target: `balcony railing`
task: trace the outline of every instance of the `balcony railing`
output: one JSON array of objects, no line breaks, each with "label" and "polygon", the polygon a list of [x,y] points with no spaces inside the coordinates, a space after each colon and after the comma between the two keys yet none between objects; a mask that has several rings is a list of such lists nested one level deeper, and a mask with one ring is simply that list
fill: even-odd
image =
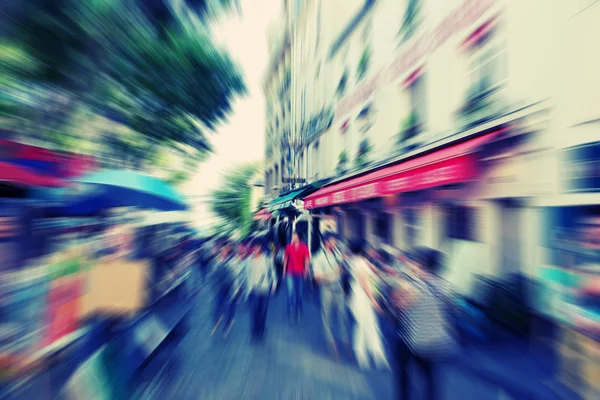
[{"label": "balcony railing", "polygon": [[398,138],[397,142],[398,148],[404,151],[408,151],[413,149],[417,144],[417,139],[416,139],[423,130],[423,122],[417,113],[414,110],[409,116],[405,118],[402,122],[400,131],[397,136]]},{"label": "balcony railing", "polygon": [[365,166],[369,163],[369,156],[371,152],[372,147],[369,142],[367,138],[364,138],[360,143],[355,161],[355,168],[361,168]]},{"label": "balcony railing", "polygon": [[336,173],[339,177],[339,175],[343,175],[348,169],[348,164],[347,153],[344,149],[339,155],[338,158],[338,162],[336,168]]},{"label": "balcony railing", "polygon": [[478,86],[472,88],[469,92],[462,106],[458,111],[457,121],[460,128],[467,129],[491,120],[498,116],[502,111],[503,107],[503,103],[499,95],[499,86],[491,87],[487,86]]}]

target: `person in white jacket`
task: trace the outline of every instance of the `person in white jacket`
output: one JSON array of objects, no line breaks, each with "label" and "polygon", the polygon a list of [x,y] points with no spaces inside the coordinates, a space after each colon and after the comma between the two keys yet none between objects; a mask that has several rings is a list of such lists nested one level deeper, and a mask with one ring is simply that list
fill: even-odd
[{"label": "person in white jacket", "polygon": [[352,254],[350,261],[350,267],[352,276],[351,289],[350,308],[354,316],[356,322],[354,332],[354,339],[353,344],[355,356],[361,369],[370,369],[369,355],[370,355],[378,368],[389,369],[389,365],[382,340],[376,311],[382,311],[374,296],[372,283],[373,273],[368,261],[363,255],[363,244],[359,241],[353,241],[350,247]]},{"label": "person in white jacket", "polygon": [[263,238],[256,238],[251,244],[251,254],[247,264],[247,291],[248,295],[252,294],[251,298],[252,300],[252,321],[251,328],[252,339],[256,341],[262,341],[264,338],[268,305],[270,294],[276,289],[276,276],[272,258],[269,251],[268,242]]}]

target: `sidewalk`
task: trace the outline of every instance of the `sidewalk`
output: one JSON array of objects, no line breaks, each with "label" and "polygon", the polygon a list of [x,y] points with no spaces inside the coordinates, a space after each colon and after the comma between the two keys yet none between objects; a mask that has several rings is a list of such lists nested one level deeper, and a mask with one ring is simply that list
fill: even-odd
[{"label": "sidewalk", "polygon": [[[309,400],[332,399],[386,400],[395,398],[394,378],[390,371],[360,371],[350,355],[344,355],[342,362],[336,363],[329,354],[322,336],[320,311],[317,298],[306,299],[302,326],[294,327],[289,325],[286,313],[285,293],[280,293],[270,300],[266,342],[262,345],[250,344],[249,312],[247,304],[240,304],[230,338],[225,340],[218,333],[211,337],[212,319],[211,294],[204,289],[196,298],[189,320],[189,332],[179,341],[174,339],[156,354],[142,372],[136,385],[136,399],[209,399],[222,400],[305,399]],[[508,337],[499,343],[480,344],[466,348],[463,356],[475,370],[464,371],[453,364],[444,366],[443,380],[445,399],[476,399],[523,398],[519,395],[501,397],[500,386],[532,390],[535,399],[577,399],[567,390],[560,390],[561,397],[550,390],[548,384],[553,382],[553,361],[550,353],[531,352],[528,344],[521,340]],[[69,371],[58,364],[57,368],[35,377],[10,399],[38,398],[43,400],[52,398],[57,392],[57,383],[64,380]],[[493,382],[482,378],[478,366],[490,372]],[[415,388],[422,385],[418,382],[414,382]]]},{"label": "sidewalk", "polygon": [[[148,366],[138,392],[143,399],[177,398],[184,399],[371,399],[383,400],[394,398],[394,378],[390,371],[372,371],[364,373],[357,368],[354,361],[348,356],[340,363],[333,362],[322,339],[320,312],[316,298],[305,302],[303,325],[299,327],[290,327],[287,321],[284,292],[278,295],[270,302],[267,339],[264,345],[252,345],[249,340],[249,321],[247,305],[241,304],[231,336],[227,341],[217,335],[209,337],[212,324],[209,293],[201,292],[191,318],[191,330],[179,345],[160,355]],[[543,383],[552,378],[551,363],[544,354],[530,355],[527,343],[515,339],[496,344],[477,345],[466,349],[464,354],[474,366],[485,366],[493,375],[495,380],[508,387],[531,390],[535,399],[559,399]],[[501,399],[501,388],[496,384],[458,370],[455,366],[450,365],[445,368],[444,385],[447,399]]]}]

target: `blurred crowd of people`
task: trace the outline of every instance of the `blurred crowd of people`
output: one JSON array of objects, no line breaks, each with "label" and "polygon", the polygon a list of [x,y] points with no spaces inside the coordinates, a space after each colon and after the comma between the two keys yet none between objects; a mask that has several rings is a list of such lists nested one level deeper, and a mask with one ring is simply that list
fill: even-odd
[{"label": "blurred crowd of people", "polygon": [[[310,250],[295,231],[288,242],[282,245],[267,234],[256,234],[238,242],[225,237],[215,238],[205,242],[198,251],[199,280],[214,293],[214,321],[212,336],[221,329],[224,339],[230,335],[239,303],[249,301],[251,313],[251,339],[261,343],[265,338],[268,307],[271,296],[279,292],[285,292],[291,326],[303,323],[303,299],[307,293],[318,292],[323,330],[323,337],[334,359],[340,360],[340,348],[354,359],[362,370],[374,368],[385,370],[395,367],[399,393],[402,398],[408,398],[409,364],[416,364],[424,375],[429,398],[439,398],[436,363],[447,359],[457,352],[458,344],[451,320],[455,298],[449,284],[438,275],[444,264],[443,253],[429,248],[417,248],[410,252],[402,252],[389,248],[377,249],[360,240],[345,242],[332,233],[322,234],[318,245]],[[393,343],[382,331],[382,323],[394,328]]]}]

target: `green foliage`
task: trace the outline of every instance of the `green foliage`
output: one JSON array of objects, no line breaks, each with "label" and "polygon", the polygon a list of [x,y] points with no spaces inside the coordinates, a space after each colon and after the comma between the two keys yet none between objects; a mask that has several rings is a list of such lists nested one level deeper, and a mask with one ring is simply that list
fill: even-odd
[{"label": "green foliage", "polygon": [[491,103],[489,94],[491,85],[488,78],[484,77],[478,83],[471,86],[467,92],[463,105],[460,110],[460,115],[463,117],[468,117],[486,109]]},{"label": "green foliage", "polygon": [[226,173],[223,177],[221,186],[213,191],[209,197],[210,206],[213,213],[220,218],[224,227],[234,230],[239,230],[244,235],[248,234],[252,228],[253,218],[250,201],[251,201],[251,180],[258,171],[258,164],[252,163],[235,167]]},{"label": "green foliage", "polygon": [[337,174],[342,174],[347,168],[347,154],[346,150],[344,150],[339,154],[338,159],[338,165],[337,163],[336,170]]},{"label": "green foliage", "polygon": [[356,166],[358,167],[362,167],[366,165],[368,160],[368,155],[370,152],[372,148],[367,138],[365,138],[360,142],[355,161]]},{"label": "green foliage", "polygon": [[[189,12],[174,13],[169,0],[100,0],[90,1],[68,0],[23,0],[6,9],[4,21],[8,39],[0,44],[3,50],[0,82],[2,93],[26,93],[28,97],[12,95],[1,98],[2,118],[12,130],[31,131],[34,126],[35,134],[62,146],[66,140],[76,147],[77,143],[62,137],[75,127],[80,130],[81,122],[73,120],[74,111],[82,105],[93,112],[125,126],[137,133],[143,145],[176,148],[181,145],[193,147],[199,154],[211,151],[208,133],[224,120],[231,109],[231,102],[234,96],[245,93],[245,86],[238,70],[228,55],[213,45],[209,31],[202,28],[203,24],[194,24]],[[202,18],[212,17],[219,9],[237,6],[236,0],[186,0],[186,4]],[[123,144],[117,144],[115,149],[121,149]],[[151,160],[151,156],[142,159]]]},{"label": "green foliage", "polygon": [[171,176],[166,179],[167,180],[165,181],[174,186],[176,186],[182,183],[188,179],[189,177],[189,171],[175,171]]},{"label": "green foliage", "polygon": [[408,139],[416,135],[420,132],[422,123],[420,116],[413,110],[405,119],[401,121],[400,133],[398,138],[398,142],[403,142]]}]

